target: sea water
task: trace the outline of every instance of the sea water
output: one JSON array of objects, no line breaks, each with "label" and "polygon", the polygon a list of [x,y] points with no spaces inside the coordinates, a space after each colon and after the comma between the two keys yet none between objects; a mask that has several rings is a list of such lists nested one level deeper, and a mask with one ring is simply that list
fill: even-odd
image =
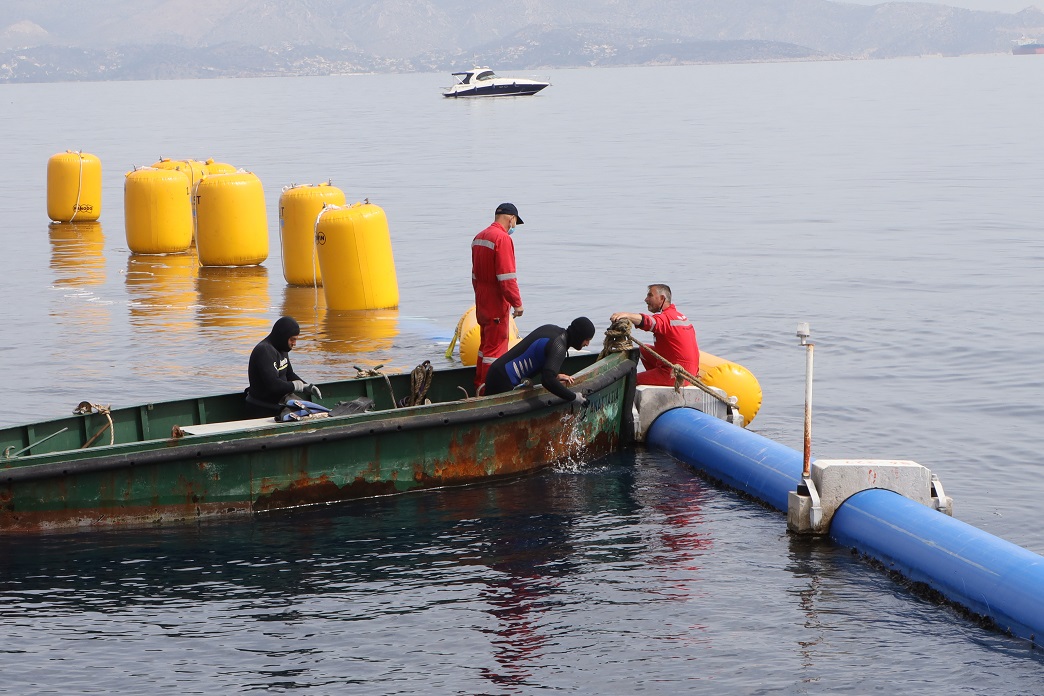
[{"label": "sea water", "polygon": [[[701,349],[748,367],[765,394],[751,429],[799,450],[802,442],[805,355],[794,334],[798,322],[809,322],[816,345],[812,446],[816,458],[912,459],[932,469],[954,499],[955,517],[1042,554],[1039,519],[1044,285],[1039,193],[1044,179],[1040,80],[1044,59],[998,55],[961,58],[571,70],[551,72],[552,87],[531,98],[443,100],[448,76],[431,74],[0,86],[3,342],[7,398],[0,425],[66,414],[83,399],[115,406],[242,389],[249,350],[281,314],[294,314],[304,330],[292,357],[298,373],[315,382],[352,377],[357,367],[408,370],[428,358],[439,367],[459,317],[472,303],[468,243],[502,201],[514,201],[526,223],[514,235],[525,310],[521,331],[586,315],[603,327],[614,310],[641,311],[647,283],[665,282],[697,328]],[[699,479],[687,467],[655,451],[635,450],[513,481],[187,526],[0,539],[0,693],[280,692],[521,694],[557,690],[584,693],[1039,693],[1044,667],[1039,650],[989,629],[831,543],[791,538],[782,515]],[[262,267],[232,272],[198,268],[193,257],[131,256],[123,231],[123,174],[162,157],[216,159],[253,171],[265,185],[272,254]],[[314,288],[287,288],[282,278],[276,205],[282,186],[326,181],[383,207],[389,219],[401,294],[399,309],[368,313],[330,313]],[[87,231],[47,225],[46,159],[69,148],[99,156],[104,170],[102,221]]]}]

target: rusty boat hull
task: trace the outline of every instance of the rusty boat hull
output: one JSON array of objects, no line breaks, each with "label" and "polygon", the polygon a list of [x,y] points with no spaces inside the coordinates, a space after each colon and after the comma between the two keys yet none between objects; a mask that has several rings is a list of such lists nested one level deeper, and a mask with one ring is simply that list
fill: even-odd
[{"label": "rusty boat hull", "polygon": [[410,392],[409,374],[358,379],[320,385],[328,405],[365,397],[375,402],[375,411],[277,424],[273,419],[242,421],[243,394],[228,394],[96,412],[0,430],[0,534],[63,529],[150,525],[263,512],[446,486],[469,484],[525,473],[566,460],[591,460],[616,450],[631,438],[636,366],[634,354],[615,353],[599,360],[595,355],[570,356],[564,368],[590,400],[585,408],[566,402],[539,387],[484,398],[462,398],[461,388],[470,385],[474,369],[460,368],[435,372],[425,405],[395,409],[393,400]]}]

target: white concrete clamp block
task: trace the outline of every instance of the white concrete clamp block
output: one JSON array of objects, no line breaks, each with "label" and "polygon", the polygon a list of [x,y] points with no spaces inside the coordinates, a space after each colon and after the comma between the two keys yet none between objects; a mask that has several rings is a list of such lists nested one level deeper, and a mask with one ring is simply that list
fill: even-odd
[{"label": "white concrete clamp block", "polygon": [[875,489],[890,490],[948,515],[952,515],[952,499],[945,495],[938,477],[925,467],[912,461],[855,459],[849,460],[820,460],[811,463],[810,480],[802,482],[797,491],[790,491],[788,499],[788,530],[805,534],[827,534],[834,512],[851,496],[864,490]]},{"label": "white concrete clamp block", "polygon": [[738,402],[737,397],[729,397],[723,390],[713,387],[708,388],[730,401],[731,407],[698,387],[684,387],[677,391],[673,387],[640,385],[636,388],[635,407],[637,414],[635,420],[635,441],[644,442],[646,434],[654,421],[663,413],[674,408],[692,408],[707,414],[743,427],[744,421],[742,414],[735,408]]}]

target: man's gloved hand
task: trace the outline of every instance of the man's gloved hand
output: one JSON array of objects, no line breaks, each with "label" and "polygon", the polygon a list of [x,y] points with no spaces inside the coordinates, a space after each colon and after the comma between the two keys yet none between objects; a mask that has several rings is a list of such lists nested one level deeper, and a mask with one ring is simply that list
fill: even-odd
[{"label": "man's gloved hand", "polygon": [[582,408],[588,407],[589,403],[589,399],[582,394],[577,392],[577,397],[575,403]]},{"label": "man's gloved hand", "polygon": [[310,395],[311,400],[317,400],[322,399],[322,395],[317,385],[313,384],[309,384],[305,386],[305,392]]},{"label": "man's gloved hand", "polygon": [[303,393],[305,387],[305,383],[300,380],[293,380],[292,382],[293,388],[294,393]]}]

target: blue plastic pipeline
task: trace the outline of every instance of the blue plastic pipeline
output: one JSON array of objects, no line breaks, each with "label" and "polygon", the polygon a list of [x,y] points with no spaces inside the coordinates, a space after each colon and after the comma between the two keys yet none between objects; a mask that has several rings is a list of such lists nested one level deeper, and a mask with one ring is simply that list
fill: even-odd
[{"label": "blue plastic pipeline", "polygon": [[686,462],[731,487],[746,493],[783,512],[787,512],[789,492],[795,490],[800,481],[803,468],[803,454],[757,434],[691,408],[676,408],[661,414],[652,424],[646,438],[647,444],[663,450],[676,458]]},{"label": "blue plastic pipeline", "polygon": [[995,622],[998,628],[1039,643],[1044,634],[1044,557],[890,491],[871,489],[852,495],[835,511],[829,533],[838,543],[855,548],[914,581],[925,583],[951,600]]},{"label": "blue plastic pipeline", "polygon": [[[834,513],[829,534],[836,542],[856,549],[914,581],[924,583],[952,601],[994,621],[998,628],[1040,644],[1044,638],[1044,557],[890,491],[873,489],[852,495]],[[660,415],[650,428],[645,441],[728,485],[786,512],[790,493],[801,480],[803,454],[756,434],[690,408],[677,408]]]}]

